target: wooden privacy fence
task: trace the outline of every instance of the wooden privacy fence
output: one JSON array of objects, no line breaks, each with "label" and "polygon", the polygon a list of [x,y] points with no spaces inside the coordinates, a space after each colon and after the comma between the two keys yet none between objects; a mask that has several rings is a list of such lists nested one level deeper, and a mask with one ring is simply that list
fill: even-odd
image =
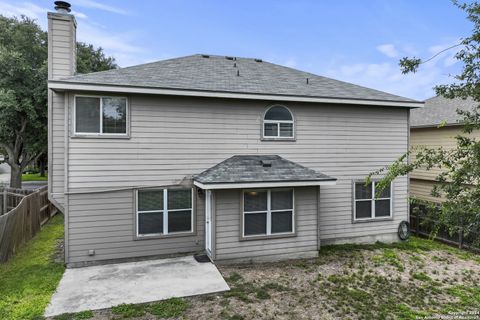
[{"label": "wooden privacy fence", "polygon": [[[37,190],[32,191],[22,190],[24,194],[18,192],[7,192],[7,207],[10,208],[9,204],[13,204],[18,201],[17,206],[13,207],[10,211],[0,216],[0,263],[5,262],[17,251],[20,246],[28,241],[40,230],[41,226],[47,222],[57,211],[48,199],[48,194],[47,185]],[[17,188],[15,191],[19,191]],[[10,199],[8,194],[10,193]]]},{"label": "wooden privacy fence", "polygon": [[35,190],[21,189],[12,188],[6,187],[0,187],[0,216],[7,213],[12,209],[16,207],[25,196],[35,192]]}]

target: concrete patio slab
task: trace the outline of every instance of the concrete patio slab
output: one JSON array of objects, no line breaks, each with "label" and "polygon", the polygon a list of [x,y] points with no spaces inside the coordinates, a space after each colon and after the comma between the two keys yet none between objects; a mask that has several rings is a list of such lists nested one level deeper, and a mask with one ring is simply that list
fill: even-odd
[{"label": "concrete patio slab", "polygon": [[55,293],[44,315],[48,317],[66,313],[70,313],[107,308],[125,303],[144,303],[176,297],[183,297],[225,291],[229,290],[229,287],[213,263],[199,263],[191,256],[185,257],[124,263],[70,269],[66,270]]}]

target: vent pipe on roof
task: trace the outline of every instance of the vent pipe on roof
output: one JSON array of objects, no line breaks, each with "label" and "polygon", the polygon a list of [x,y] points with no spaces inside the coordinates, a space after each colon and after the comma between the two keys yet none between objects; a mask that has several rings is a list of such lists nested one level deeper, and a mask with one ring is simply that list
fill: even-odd
[{"label": "vent pipe on roof", "polygon": [[237,70],[237,76],[240,76],[240,72],[241,71]]},{"label": "vent pipe on roof", "polygon": [[306,84],[309,84],[309,78],[306,78]]},{"label": "vent pipe on roof", "polygon": [[268,160],[261,160],[261,163],[263,167],[271,167],[272,165],[272,161]]}]

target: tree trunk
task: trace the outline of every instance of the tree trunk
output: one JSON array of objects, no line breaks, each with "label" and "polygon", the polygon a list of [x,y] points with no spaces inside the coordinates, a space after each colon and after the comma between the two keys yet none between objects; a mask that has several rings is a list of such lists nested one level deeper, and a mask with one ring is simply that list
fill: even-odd
[{"label": "tree trunk", "polygon": [[42,156],[41,159],[39,161],[39,169],[40,175],[41,177],[45,177],[45,162]]},{"label": "tree trunk", "polygon": [[13,188],[22,188],[22,171],[20,166],[16,165],[11,165],[10,168],[11,168],[10,181],[10,187]]}]

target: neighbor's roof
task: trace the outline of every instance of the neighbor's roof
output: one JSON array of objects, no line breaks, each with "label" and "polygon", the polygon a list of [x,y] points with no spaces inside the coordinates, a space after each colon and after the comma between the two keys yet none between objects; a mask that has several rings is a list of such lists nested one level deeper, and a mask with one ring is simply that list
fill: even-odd
[{"label": "neighbor's roof", "polygon": [[345,99],[352,101],[364,100],[363,104],[367,104],[371,101],[388,102],[408,106],[422,106],[422,103],[411,99],[309,73],[256,59],[207,55],[199,54],[113,70],[79,75],[58,80],[50,80],[51,89],[70,89],[73,84],[121,86],[126,87],[149,88],[204,92],[228,93],[314,98]]},{"label": "neighbor's roof", "polygon": [[231,185],[235,184],[272,183],[292,183],[292,185],[299,185],[294,183],[305,182],[300,185],[319,185],[319,182],[335,182],[336,178],[331,177],[283,158],[277,155],[236,155],[229,158],[193,177],[193,180],[204,185]]},{"label": "neighbor's roof", "polygon": [[441,96],[437,96],[426,100],[423,108],[411,110],[410,125],[412,128],[425,127],[435,127],[441,124],[452,125],[459,124],[461,118],[456,111],[457,109],[466,110],[471,110],[479,104],[472,100],[474,99],[447,99]]}]

